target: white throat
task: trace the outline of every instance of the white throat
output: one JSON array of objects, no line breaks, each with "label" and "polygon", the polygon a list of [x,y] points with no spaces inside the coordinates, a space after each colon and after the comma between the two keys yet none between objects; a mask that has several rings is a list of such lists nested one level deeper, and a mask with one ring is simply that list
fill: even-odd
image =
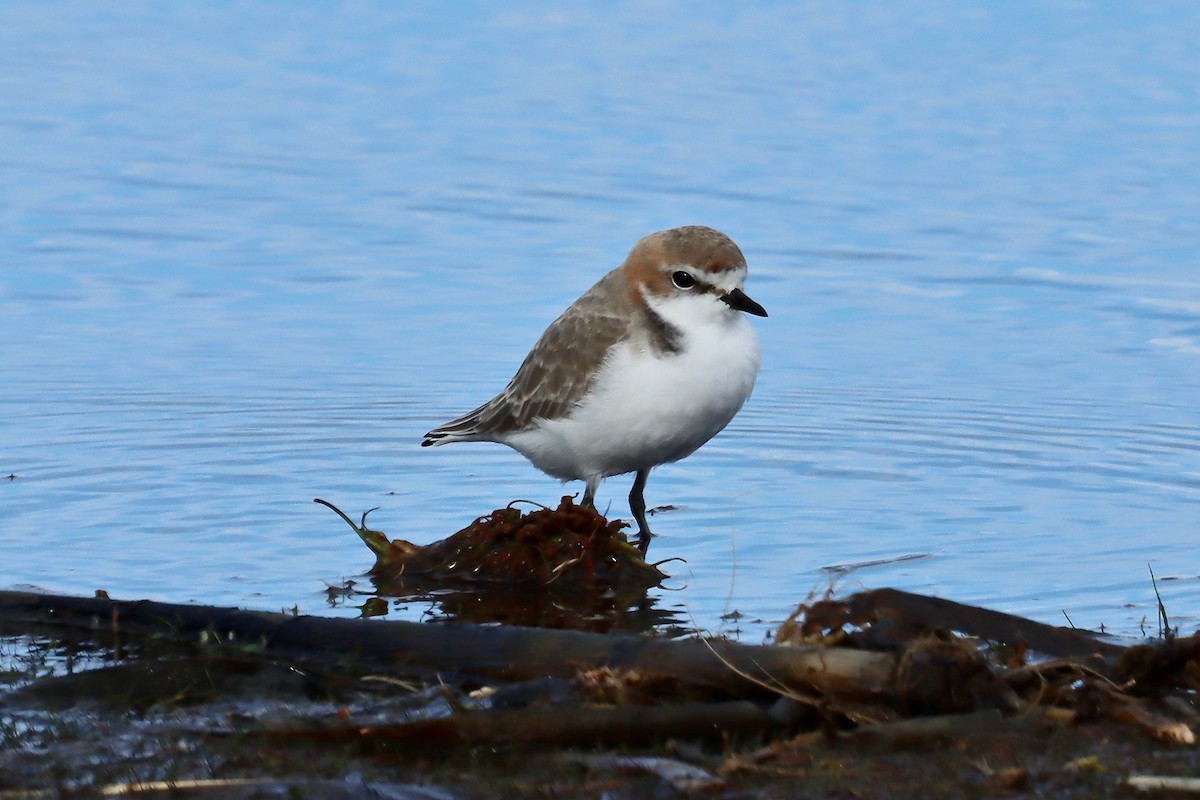
[{"label": "white throat", "polygon": [[742,313],[732,308],[713,294],[707,293],[675,295],[663,298],[647,294],[646,301],[649,308],[658,314],[662,319],[682,333],[685,340],[707,328],[728,332],[739,325],[751,326]]}]

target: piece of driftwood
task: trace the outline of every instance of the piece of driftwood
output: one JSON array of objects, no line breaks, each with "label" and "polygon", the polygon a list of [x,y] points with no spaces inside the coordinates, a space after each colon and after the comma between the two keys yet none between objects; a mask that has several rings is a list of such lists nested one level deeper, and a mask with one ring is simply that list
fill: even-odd
[{"label": "piece of driftwood", "polygon": [[1004,724],[1004,718],[998,709],[987,709],[964,714],[951,714],[911,718],[883,723],[861,725],[853,731],[840,735],[845,739],[864,739],[871,738],[899,744],[907,744],[927,740],[957,740],[967,736],[996,730]]},{"label": "piece of driftwood", "polygon": [[1022,710],[1022,703],[1013,690],[1001,679],[992,663],[971,643],[960,639],[944,640],[929,636],[922,636],[906,644],[899,659],[895,683],[895,694],[899,707],[908,715],[962,714],[982,709],[999,709],[1012,713]]},{"label": "piece of driftwood", "polygon": [[768,687],[849,698],[886,697],[893,689],[896,654],[812,645],[786,647],[745,645],[723,640],[673,639],[531,628],[453,624],[429,624],[373,619],[336,619],[203,606],[76,597],[20,592],[0,592],[0,622],[95,631],[98,641],[133,634],[172,636],[185,641],[210,640],[263,647],[270,651],[328,655],[386,664],[404,674],[423,676],[446,674],[498,680],[523,680],[541,677],[573,677],[582,669],[601,667],[675,677],[684,684],[713,687],[735,695]]},{"label": "piece of driftwood", "polygon": [[956,632],[989,641],[1023,646],[1046,655],[1078,659],[1085,659],[1094,656],[1110,657],[1124,653],[1127,648],[1101,639],[1093,632],[1053,626],[997,611],[890,588],[884,588],[854,594],[846,598],[820,601],[801,608],[781,629],[779,639],[804,641],[852,626],[873,626],[876,644],[885,636],[896,642],[907,642],[927,631],[939,629]]},{"label": "piece of driftwood", "polygon": [[1200,794],[1200,778],[1171,776],[1145,775],[1132,775],[1126,780],[1126,785],[1133,789],[1145,792],[1174,792],[1194,794]]},{"label": "piece of driftwood", "polygon": [[1187,724],[1178,720],[1168,718],[1147,707],[1144,703],[1119,691],[1107,682],[1094,682],[1084,686],[1079,692],[1081,705],[1089,718],[1104,718],[1123,723],[1133,725],[1154,738],[1173,743],[1190,745],[1196,742],[1195,734]]}]

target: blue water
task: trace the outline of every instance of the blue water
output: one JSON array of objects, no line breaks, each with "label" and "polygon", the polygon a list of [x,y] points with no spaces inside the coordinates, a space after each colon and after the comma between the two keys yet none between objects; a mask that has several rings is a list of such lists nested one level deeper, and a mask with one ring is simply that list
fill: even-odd
[{"label": "blue water", "polygon": [[[654,556],[684,558],[654,602],[694,626],[759,640],[810,592],[890,585],[1132,635],[1155,623],[1151,566],[1173,622],[1194,630],[1200,610],[1200,222],[1200,8],[1191,3],[811,4],[630,3],[561,8],[556,4],[231,3],[4,2],[0,14],[0,442],[0,585],[349,615],[353,604],[328,607],[323,590],[367,569],[370,554],[313,496],[329,499],[394,536],[429,542],[518,497],[553,502],[566,490],[499,445],[420,449],[421,433],[494,395],[547,323],[649,231],[682,224],[711,224],[738,240],[752,267],[748,291],[772,316],[759,321],[765,363],[754,397],[728,430],[690,459],[655,471],[646,500],[680,508],[655,517]],[[609,480],[597,499],[622,514],[628,478]],[[419,603],[392,612],[420,619]]]}]

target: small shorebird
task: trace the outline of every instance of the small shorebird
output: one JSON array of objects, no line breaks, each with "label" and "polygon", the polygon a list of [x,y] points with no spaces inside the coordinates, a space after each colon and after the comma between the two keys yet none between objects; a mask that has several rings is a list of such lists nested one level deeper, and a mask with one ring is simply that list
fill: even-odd
[{"label": "small shorebird", "polygon": [[488,403],[425,434],[423,447],[463,441],[499,442],[514,448],[541,470],[562,480],[586,480],[583,504],[593,506],[596,490],[604,477],[636,472],[628,503],[639,528],[639,547],[645,555],[651,535],[645,516],[644,488],[651,468],[685,458],[725,428],[750,395],[760,366],[760,345],[753,327],[741,312],[766,317],[767,311],[742,291],[748,268],[742,253],[729,237],[709,227],[689,226],[658,232],[641,239],[621,266],[605,275],[546,329],[505,389]]}]

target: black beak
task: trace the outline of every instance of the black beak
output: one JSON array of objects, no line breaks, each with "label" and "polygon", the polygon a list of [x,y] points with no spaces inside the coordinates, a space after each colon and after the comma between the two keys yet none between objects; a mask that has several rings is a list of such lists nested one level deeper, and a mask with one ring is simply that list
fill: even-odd
[{"label": "black beak", "polygon": [[768,317],[767,311],[763,307],[748,296],[740,289],[735,288],[727,294],[723,295],[720,299],[730,306],[731,308],[761,317]]}]

